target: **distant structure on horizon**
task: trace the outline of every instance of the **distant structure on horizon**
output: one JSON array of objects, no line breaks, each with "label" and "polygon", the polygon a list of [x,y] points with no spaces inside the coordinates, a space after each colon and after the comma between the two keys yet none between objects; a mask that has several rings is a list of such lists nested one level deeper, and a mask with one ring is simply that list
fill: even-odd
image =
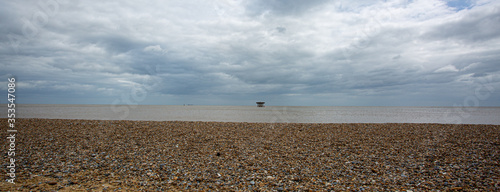
[{"label": "distant structure on horizon", "polygon": [[265,102],[256,102],[258,108],[259,107],[266,107],[264,106]]}]

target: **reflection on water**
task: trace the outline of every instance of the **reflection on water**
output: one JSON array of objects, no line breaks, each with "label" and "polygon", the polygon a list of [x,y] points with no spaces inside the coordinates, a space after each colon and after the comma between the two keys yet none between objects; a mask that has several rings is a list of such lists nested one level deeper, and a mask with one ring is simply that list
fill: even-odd
[{"label": "reflection on water", "polygon": [[[107,105],[50,105],[28,104],[17,104],[16,109],[16,117],[21,118],[86,119],[109,120],[117,120],[124,119],[129,120],[180,121],[209,121],[242,122],[271,122],[308,123],[452,123],[475,124],[500,124],[500,107],[463,108],[443,107],[325,107],[279,106],[268,106],[261,108],[254,106],[178,106],[156,105],[117,106]],[[5,105],[5,110],[1,109],[0,116],[7,117]]]}]

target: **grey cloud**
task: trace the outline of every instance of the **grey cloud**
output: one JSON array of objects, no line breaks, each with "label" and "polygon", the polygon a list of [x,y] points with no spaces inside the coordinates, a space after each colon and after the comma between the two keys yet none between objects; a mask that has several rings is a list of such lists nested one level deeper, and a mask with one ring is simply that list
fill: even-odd
[{"label": "grey cloud", "polygon": [[115,34],[108,34],[104,35],[92,36],[85,37],[81,39],[82,41],[87,42],[101,46],[107,49],[107,51],[111,53],[111,54],[115,54],[122,53],[134,50],[137,50],[146,45],[146,43],[136,41],[127,37]]},{"label": "grey cloud", "polygon": [[[372,1],[346,2],[319,1],[256,1],[246,4],[237,1],[219,4],[189,2],[147,3],[143,4],[130,2],[103,4],[98,9],[93,2],[81,2],[77,5],[60,8],[59,17],[53,17],[35,38],[26,42],[17,55],[6,48],[10,44],[5,36],[0,37],[0,67],[9,73],[18,75],[26,94],[26,99],[36,102],[36,97],[61,95],[69,103],[72,97],[81,99],[89,95],[97,95],[96,102],[112,102],[135,87],[147,88],[147,94],[152,98],[161,98],[167,95],[173,100],[149,101],[147,103],[176,104],[191,99],[197,99],[204,104],[233,104],[245,99],[266,98],[294,103],[294,99],[304,105],[314,105],[326,100],[331,104],[344,105],[333,101],[347,101],[351,104],[371,104],[378,105],[391,104],[387,97],[409,105],[420,105],[440,103],[446,105],[453,101],[461,102],[471,89],[470,83],[482,78],[491,78],[490,84],[500,90],[500,78],[498,38],[497,28],[489,23],[498,23],[498,9],[490,9],[483,7],[471,7],[462,19],[447,9],[441,11],[451,19],[445,20],[438,17],[420,21],[410,16],[423,11],[411,8],[412,2],[407,2],[408,6],[396,6],[390,19],[373,22],[379,12],[367,12],[373,4],[377,11],[382,5],[391,8],[392,4]],[[20,12],[1,12],[2,16],[21,18],[32,13],[19,8],[25,4],[5,2],[1,4]],[[1,16],[2,34],[11,33],[19,34],[22,24],[7,21]],[[497,99],[499,94],[492,94],[490,100]],[[269,12],[265,18],[255,17]]]},{"label": "grey cloud", "polygon": [[280,33],[285,33],[286,32],[286,28],[284,27],[276,27],[276,30]]},{"label": "grey cloud", "polygon": [[312,9],[313,8],[325,3],[329,0],[310,0],[306,1],[298,0],[259,0],[257,1],[251,1],[247,6],[246,11],[251,15],[260,15],[268,11],[273,14],[280,16],[295,15],[300,15]]},{"label": "grey cloud", "polygon": [[500,33],[497,32],[500,31],[500,25],[497,24],[500,23],[500,6],[494,6],[480,10],[475,10],[470,13],[466,14],[461,18],[455,21],[451,21],[438,26],[434,28],[429,32],[422,36],[433,40],[453,39],[466,42],[485,41],[496,39],[500,37]]}]

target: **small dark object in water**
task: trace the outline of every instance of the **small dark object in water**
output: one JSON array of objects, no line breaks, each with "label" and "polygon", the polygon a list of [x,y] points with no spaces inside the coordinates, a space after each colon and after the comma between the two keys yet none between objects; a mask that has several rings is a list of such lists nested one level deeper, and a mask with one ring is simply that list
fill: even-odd
[{"label": "small dark object in water", "polygon": [[265,102],[256,102],[258,108],[259,107],[264,107]]}]

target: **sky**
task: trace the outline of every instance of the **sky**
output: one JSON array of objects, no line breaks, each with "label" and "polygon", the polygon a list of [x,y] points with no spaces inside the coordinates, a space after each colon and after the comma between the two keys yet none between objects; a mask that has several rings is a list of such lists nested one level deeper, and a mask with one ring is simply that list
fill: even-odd
[{"label": "sky", "polygon": [[500,0],[363,0],[354,1],[340,0],[231,0],[209,1],[186,0],[152,1],[106,1],[31,0],[27,1],[0,1],[0,71],[1,91],[7,94],[7,78],[16,77],[16,103],[37,104],[184,105],[255,105],[255,101],[264,101],[269,106],[500,106]]}]

